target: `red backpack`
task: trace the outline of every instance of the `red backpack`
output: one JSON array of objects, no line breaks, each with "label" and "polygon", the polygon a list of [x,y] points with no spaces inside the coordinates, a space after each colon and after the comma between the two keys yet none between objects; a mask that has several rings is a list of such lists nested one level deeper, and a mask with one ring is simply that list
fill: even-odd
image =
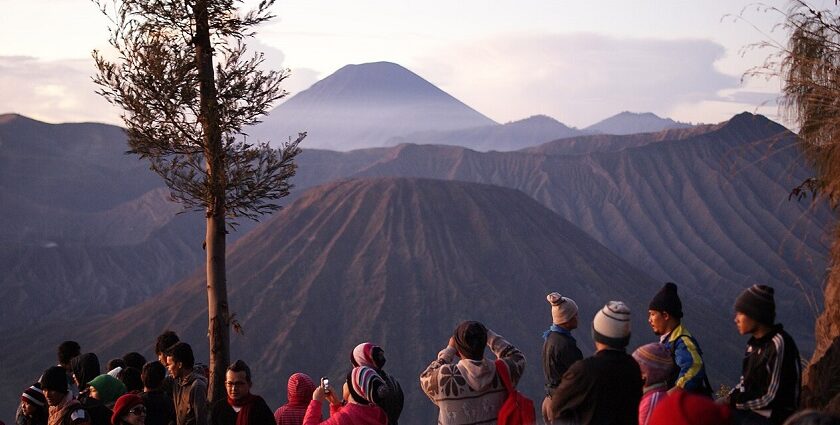
[{"label": "red backpack", "polygon": [[511,382],[509,372],[506,364],[501,358],[495,361],[497,372],[507,391],[508,395],[499,412],[497,422],[498,425],[532,425],[536,424],[534,402],[522,394],[514,389]]}]

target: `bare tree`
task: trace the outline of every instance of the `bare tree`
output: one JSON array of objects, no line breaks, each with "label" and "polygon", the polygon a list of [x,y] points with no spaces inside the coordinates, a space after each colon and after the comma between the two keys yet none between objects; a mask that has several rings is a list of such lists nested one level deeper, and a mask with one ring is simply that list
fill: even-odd
[{"label": "bare tree", "polygon": [[204,211],[206,216],[205,247],[209,326],[210,366],[209,400],[213,402],[224,397],[224,374],[229,362],[229,331],[232,318],[228,310],[225,257],[227,229],[236,217],[254,219],[280,208],[276,201],[288,194],[291,187],[289,180],[295,173],[294,161],[305,132],[276,150],[265,143],[248,143],[244,128],[255,124],[274,102],[287,94],[279,86],[288,75],[288,70],[271,71],[261,70],[262,54],[247,55],[244,40],[254,35],[253,27],[274,17],[269,11],[275,0],[264,0],[253,10],[240,14],[241,0],[92,0],[110,20],[110,43],[115,53],[92,52],[98,72],[93,80],[100,86],[99,94],[122,109],[131,152],[150,161],[151,168],[162,177],[170,189],[173,198],[191,209]]}]

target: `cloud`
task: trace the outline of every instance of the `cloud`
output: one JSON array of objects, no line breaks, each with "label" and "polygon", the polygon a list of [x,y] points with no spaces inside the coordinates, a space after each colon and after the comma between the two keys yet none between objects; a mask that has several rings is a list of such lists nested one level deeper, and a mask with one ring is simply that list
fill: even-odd
[{"label": "cloud", "polygon": [[113,123],[119,123],[119,111],[94,92],[98,88],[91,80],[94,70],[93,60],[62,60],[47,61],[25,56],[0,56],[0,91],[3,95],[0,99],[0,113],[15,112],[49,122],[70,122],[91,121]]},{"label": "cloud", "polygon": [[726,52],[723,46],[708,40],[694,39],[672,40],[629,38],[618,38],[588,33],[546,35],[516,35],[494,38],[452,46],[429,57],[422,58],[412,65],[418,72],[461,100],[498,121],[508,121],[539,113],[549,114],[569,124],[586,126],[615,113],[626,110],[666,115],[678,105],[697,104],[707,101],[722,100],[718,93],[722,90],[737,88],[740,82],[739,76],[727,75],[717,70],[714,63],[724,57]]}]

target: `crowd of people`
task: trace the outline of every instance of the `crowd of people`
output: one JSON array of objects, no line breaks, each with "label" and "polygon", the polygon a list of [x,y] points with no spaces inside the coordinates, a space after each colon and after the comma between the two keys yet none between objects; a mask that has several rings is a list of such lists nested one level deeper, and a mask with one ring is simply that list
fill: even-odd
[{"label": "crowd of people", "polygon": [[[735,326],[741,335],[750,335],[742,362],[742,372],[738,385],[724,394],[716,394],[709,380],[700,344],[682,322],[682,305],[676,284],[667,282],[649,303],[648,322],[658,341],[642,345],[629,354],[631,310],[621,301],[610,301],[594,315],[590,329],[596,352],[585,359],[572,332],[580,326],[577,302],[556,292],[547,295],[553,324],[543,334],[542,362],[545,381],[545,396],[537,406],[543,424],[679,425],[684,424],[840,424],[840,420],[815,411],[800,411],[801,359],[794,340],[775,319],[774,288],[756,284],[743,291],[734,302]],[[240,359],[227,368],[224,383],[228,398],[207,405],[207,368],[196,364],[191,346],[169,330],[158,336],[155,347],[157,359],[149,362],[136,351],[108,362],[105,374],[95,353],[82,353],[78,342],[66,341],[58,347],[58,365],[46,369],[37,381],[23,391],[15,425],[397,425],[404,405],[404,394],[399,382],[384,370],[385,354],[382,348],[366,341],[352,350],[340,394],[324,377],[318,383],[302,372],[288,378],[287,403],[272,411],[264,399],[253,393],[250,367]],[[442,350],[419,376],[419,386],[439,410],[437,423],[451,425],[496,424],[524,374],[526,358],[518,348],[480,322],[468,321],[459,324]],[[325,401],[329,406],[329,417],[324,419],[321,412]]]}]

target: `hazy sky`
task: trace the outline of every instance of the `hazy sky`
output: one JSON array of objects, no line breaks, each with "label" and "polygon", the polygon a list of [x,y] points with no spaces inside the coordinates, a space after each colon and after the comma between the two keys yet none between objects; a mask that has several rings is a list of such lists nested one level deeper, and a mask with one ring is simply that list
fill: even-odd
[{"label": "hazy sky", "polygon": [[[405,66],[499,123],[543,113],[581,128],[620,111],[651,112],[683,121],[718,122],[744,110],[774,115],[778,81],[741,81],[742,72],[764,59],[766,52],[740,53],[743,46],[771,37],[783,42],[785,37],[780,31],[770,32],[782,16],[761,11],[753,2],[734,0],[626,0],[622,1],[520,0],[477,1],[401,0],[279,0],[273,9],[278,18],[262,27],[252,46],[266,52],[269,66],[292,68],[293,74],[285,88],[295,94],[344,65],[388,60]],[[16,112],[49,122],[88,121],[119,123],[117,111],[93,93],[91,49],[107,47],[107,21],[89,0],[0,0],[0,113]],[[746,7],[748,22],[732,19]],[[788,1],[772,1],[765,3],[785,10]],[[817,1],[816,5],[834,6],[834,0]]]}]

